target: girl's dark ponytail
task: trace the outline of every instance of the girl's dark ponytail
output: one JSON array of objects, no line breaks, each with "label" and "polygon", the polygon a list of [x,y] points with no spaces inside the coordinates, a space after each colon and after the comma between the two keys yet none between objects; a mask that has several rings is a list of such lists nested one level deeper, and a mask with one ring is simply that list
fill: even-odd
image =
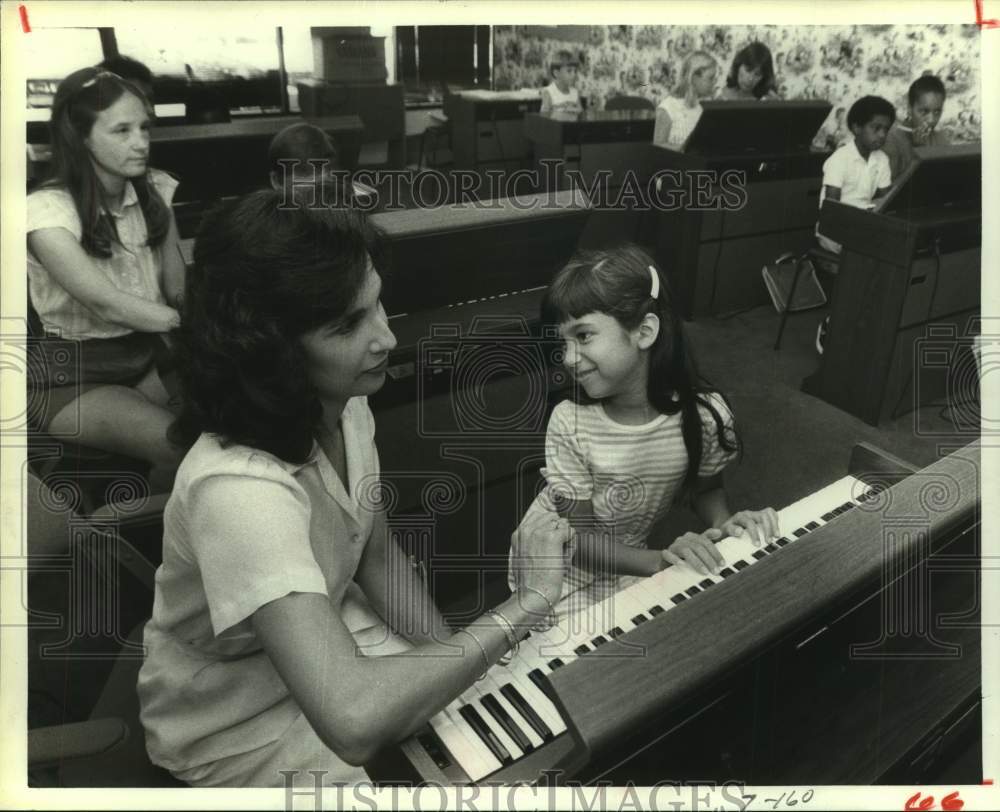
[{"label": "girl's dark ponytail", "polygon": [[635,330],[649,313],[656,314],[660,323],[660,332],[650,349],[647,400],[659,413],[670,415],[681,413],[683,438],[688,457],[688,466],[684,482],[685,489],[690,493],[696,483],[704,452],[705,437],[710,436],[703,426],[702,407],[713,420],[718,443],[727,452],[739,451],[739,439],[735,432],[727,432],[723,419],[713,402],[713,394],[719,395],[728,408],[728,401],[699,374],[688,344],[681,317],[675,311],[673,294],[668,281],[645,251],[637,246],[626,244],[614,250],[581,252],[556,275],[543,300],[541,317],[545,323],[554,324],[596,311],[613,316],[627,330]]}]

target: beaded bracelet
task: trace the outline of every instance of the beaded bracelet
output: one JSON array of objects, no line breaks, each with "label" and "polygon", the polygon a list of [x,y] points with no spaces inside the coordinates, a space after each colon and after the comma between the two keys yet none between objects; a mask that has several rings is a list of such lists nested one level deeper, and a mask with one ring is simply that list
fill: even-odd
[{"label": "beaded bracelet", "polygon": [[480,650],[483,659],[484,669],[481,675],[477,677],[477,681],[483,680],[486,676],[490,666],[488,656],[485,648],[477,636],[467,628],[464,628],[457,631],[463,632],[472,638],[476,643]]},{"label": "beaded bracelet", "polygon": [[535,631],[545,631],[552,628],[557,623],[557,618],[554,606],[550,600],[538,589],[526,585],[522,585],[518,588],[518,592],[522,591],[527,591],[532,592],[540,596],[545,602],[548,608],[549,612],[546,619],[547,625],[538,624],[531,629]]},{"label": "beaded bracelet", "polygon": [[505,616],[497,610],[491,609],[484,613],[498,622],[505,634],[508,644],[508,651],[502,656],[498,662],[502,666],[507,666],[517,656],[519,649],[519,640],[515,628]]}]

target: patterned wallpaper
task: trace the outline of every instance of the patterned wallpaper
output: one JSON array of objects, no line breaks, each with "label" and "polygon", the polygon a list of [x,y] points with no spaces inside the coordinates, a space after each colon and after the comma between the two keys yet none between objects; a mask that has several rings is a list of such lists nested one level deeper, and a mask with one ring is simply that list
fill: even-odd
[{"label": "patterned wallpaper", "polygon": [[927,70],[942,78],[948,93],[940,126],[955,142],[980,141],[982,112],[979,67],[979,30],[975,25],[763,26],[569,26],[563,27],[502,26],[495,28],[494,55],[494,79],[496,90],[543,86],[550,81],[547,67],[556,52],[564,49],[578,55],[580,62],[578,88],[593,109],[602,109],[607,99],[617,95],[641,95],[657,103],[675,87],[684,57],[694,49],[707,50],[719,61],[720,88],[736,51],[755,39],[767,45],[773,54],[779,93],[785,99],[826,99],[834,106],[816,141],[834,147],[848,135],[845,122],[846,110],[860,95],[881,95],[894,103],[901,118],[907,111],[906,92],[911,81]]}]

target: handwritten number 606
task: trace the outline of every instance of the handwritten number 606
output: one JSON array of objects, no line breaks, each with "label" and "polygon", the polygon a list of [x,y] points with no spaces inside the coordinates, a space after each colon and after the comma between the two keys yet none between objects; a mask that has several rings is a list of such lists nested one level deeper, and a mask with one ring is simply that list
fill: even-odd
[{"label": "handwritten number 606", "polygon": [[[904,807],[905,812],[927,812],[934,809],[935,800],[933,796],[921,797],[922,793],[918,792],[908,798]],[[964,802],[960,799],[958,790],[947,795],[941,799],[941,809],[945,812],[957,812],[964,807]]]}]

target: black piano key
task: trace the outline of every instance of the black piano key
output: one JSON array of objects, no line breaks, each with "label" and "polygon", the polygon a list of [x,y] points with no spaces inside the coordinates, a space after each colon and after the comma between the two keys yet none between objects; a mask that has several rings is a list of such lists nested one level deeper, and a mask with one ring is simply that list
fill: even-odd
[{"label": "black piano key", "polygon": [[761,560],[768,555],[764,550],[758,549],[752,553],[753,558],[757,560]]},{"label": "black piano key", "polygon": [[846,502],[841,505],[839,509],[843,512],[849,511],[856,506],[851,502]]},{"label": "black piano key", "polygon": [[749,566],[750,566],[748,562],[742,559],[734,562],[733,566],[736,570],[741,571]]},{"label": "black piano key", "polygon": [[417,735],[418,741],[439,768],[443,770],[453,765],[446,755],[446,749],[444,745],[433,730],[428,730]]},{"label": "black piano key", "polygon": [[793,535],[794,535],[798,538],[800,538],[809,532],[804,528],[799,528],[794,531]]},{"label": "black piano key", "polygon": [[721,577],[726,578],[731,576],[735,574],[735,570],[734,570],[729,567],[725,567],[719,573]]},{"label": "black piano key", "polygon": [[703,589],[706,589],[714,584],[715,582],[709,579],[705,579],[699,583],[698,586]]},{"label": "black piano key", "polygon": [[688,599],[687,596],[682,593],[679,593],[671,597],[671,601],[676,605],[678,605],[682,602]]},{"label": "black piano key", "polygon": [[544,741],[549,741],[555,737],[552,731],[530,705],[513,684],[507,684],[501,687],[501,692]]},{"label": "black piano key", "polygon": [[663,606],[657,604],[652,607],[648,610],[649,614],[655,617],[665,612],[666,611]]},{"label": "black piano key", "polygon": [[505,709],[492,694],[486,694],[481,700],[483,705],[503,729],[524,752],[528,752],[534,749],[531,741]]},{"label": "black piano key", "polygon": [[589,652],[591,650],[587,644],[583,644],[574,649],[574,652],[578,655],[582,655]]},{"label": "black piano key", "polygon": [[509,764],[513,762],[513,757],[483,719],[475,708],[470,705],[463,705],[459,710],[460,714],[487,747],[502,764]]},{"label": "black piano key", "polygon": [[549,688],[541,670],[536,668],[529,672],[528,676],[532,681],[545,695],[549,696]]},{"label": "black piano key", "polygon": [[618,626],[613,627],[608,633],[612,638],[616,638],[625,632]]},{"label": "black piano key", "polygon": [[564,662],[558,658],[554,658],[548,662],[548,666],[553,670],[563,666]]},{"label": "black piano key", "polygon": [[592,640],[591,643],[595,648],[600,646],[606,643],[608,639],[603,636],[599,635]]},{"label": "black piano key", "polygon": [[805,525],[806,530],[812,531],[819,528],[820,526],[817,522],[811,521]]},{"label": "black piano key", "polygon": [[766,553],[770,554],[778,550],[780,548],[773,542],[768,544],[763,548]]},{"label": "black piano key", "polygon": [[692,586],[685,590],[686,594],[692,597],[700,593],[701,590],[696,586]]},{"label": "black piano key", "polygon": [[631,618],[631,622],[636,626],[640,625],[642,623],[646,622],[649,618],[642,614],[639,614]]},{"label": "black piano key", "polygon": [[774,543],[780,547],[786,546],[792,541],[786,537],[782,537],[777,539]]},{"label": "black piano key", "polygon": [[837,515],[834,511],[830,511],[830,512],[823,514],[821,518],[822,518],[824,522],[828,522]]}]

